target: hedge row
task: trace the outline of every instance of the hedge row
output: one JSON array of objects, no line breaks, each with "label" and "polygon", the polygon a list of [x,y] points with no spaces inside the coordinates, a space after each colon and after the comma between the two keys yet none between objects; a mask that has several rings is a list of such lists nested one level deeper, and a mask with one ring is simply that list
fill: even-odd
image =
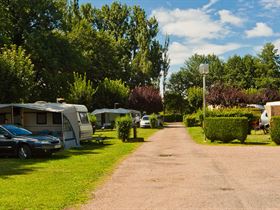
[{"label": "hedge row", "polygon": [[165,115],[164,116],[164,122],[182,122],[183,120],[183,115],[177,114],[167,114]]},{"label": "hedge row", "polygon": [[[248,121],[247,120],[248,126],[248,134],[250,134],[250,133],[253,128],[253,122],[257,120],[258,121],[260,117],[261,113],[258,109],[258,111],[252,109],[244,108],[226,108],[222,109],[206,110],[206,117],[247,117]],[[203,113],[201,110],[197,112],[198,117],[197,117],[202,123],[203,119]]]},{"label": "hedge row", "polygon": [[248,125],[248,121],[247,117],[210,117],[205,119],[205,131],[204,131],[207,138],[212,142],[216,140],[220,140],[224,143],[227,143],[235,139],[239,139],[243,144],[247,137]]},{"label": "hedge row", "polygon": [[194,114],[190,115],[184,115],[183,119],[183,123],[184,123],[186,127],[193,127],[198,125],[198,123],[197,116]]},{"label": "hedge row", "polygon": [[278,145],[280,145],[280,116],[274,116],[271,118],[270,125],[270,134],[272,141],[273,141]]}]

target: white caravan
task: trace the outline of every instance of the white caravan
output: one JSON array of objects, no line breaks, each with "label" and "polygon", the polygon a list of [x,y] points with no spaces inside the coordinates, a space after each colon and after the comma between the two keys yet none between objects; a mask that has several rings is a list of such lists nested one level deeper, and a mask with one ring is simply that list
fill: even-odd
[{"label": "white caravan", "polygon": [[67,148],[80,146],[80,141],[92,139],[93,130],[88,118],[88,112],[87,108],[83,105],[70,104],[62,103],[58,103],[36,102],[37,103],[15,104],[0,104],[0,124],[6,123],[19,125],[30,130],[35,133],[42,134],[50,134],[58,137],[62,140],[64,144],[64,148],[68,149]]}]

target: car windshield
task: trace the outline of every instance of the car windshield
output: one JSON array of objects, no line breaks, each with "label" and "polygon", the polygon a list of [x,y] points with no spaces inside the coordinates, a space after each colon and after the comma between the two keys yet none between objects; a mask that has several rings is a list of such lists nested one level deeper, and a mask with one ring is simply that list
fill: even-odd
[{"label": "car windshield", "polygon": [[143,120],[149,120],[149,118],[150,117],[146,116],[141,119]]},{"label": "car windshield", "polygon": [[23,128],[18,127],[13,125],[3,125],[3,127],[9,131],[11,133],[16,136],[21,136],[32,135],[32,132],[27,130]]}]

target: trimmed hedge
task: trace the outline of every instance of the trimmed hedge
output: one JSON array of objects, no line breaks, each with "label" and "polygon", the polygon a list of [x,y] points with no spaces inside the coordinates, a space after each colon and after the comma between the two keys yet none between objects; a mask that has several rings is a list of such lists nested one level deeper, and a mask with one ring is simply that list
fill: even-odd
[{"label": "trimmed hedge", "polygon": [[177,114],[168,114],[164,115],[164,122],[183,122],[183,115]]},{"label": "trimmed hedge", "polygon": [[131,129],[132,125],[132,121],[131,117],[127,115],[127,116],[117,118],[116,121],[116,131],[117,129],[118,138],[122,140],[123,141],[125,141],[129,139]]},{"label": "trimmed hedge", "polygon": [[273,141],[278,145],[280,145],[280,116],[274,116],[271,118],[270,127],[270,134],[272,141]]},{"label": "trimmed hedge", "polygon": [[220,140],[224,143],[227,143],[235,139],[237,139],[241,141],[241,143],[244,143],[247,137],[248,125],[248,119],[245,117],[211,117],[205,119],[205,134],[207,138],[211,140],[212,143],[215,140]]},{"label": "trimmed hedge", "polygon": [[[221,109],[207,110],[206,113],[206,117],[247,117],[248,121],[247,120],[248,126],[248,133],[249,135],[252,129],[253,129],[252,124],[252,123],[260,118],[261,114],[261,113],[258,109],[258,111],[252,109],[246,108],[223,108]],[[202,110],[200,110],[197,112],[198,118],[202,125],[203,118],[203,114]]]},{"label": "trimmed hedge", "polygon": [[183,120],[184,123],[186,127],[193,127],[197,125],[196,115],[192,115],[194,114],[190,115],[184,115]]}]

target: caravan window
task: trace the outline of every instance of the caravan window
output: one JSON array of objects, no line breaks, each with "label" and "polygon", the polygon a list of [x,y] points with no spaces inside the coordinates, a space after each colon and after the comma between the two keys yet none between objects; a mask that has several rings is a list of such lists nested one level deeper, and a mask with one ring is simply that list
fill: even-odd
[{"label": "caravan window", "polygon": [[79,112],[80,120],[82,124],[88,124],[89,123],[88,118],[88,116],[86,112]]},{"label": "caravan window", "polygon": [[47,124],[47,113],[45,112],[38,112],[37,115],[37,124]]},{"label": "caravan window", "polygon": [[62,122],[61,113],[53,113],[53,124],[62,124]]}]

